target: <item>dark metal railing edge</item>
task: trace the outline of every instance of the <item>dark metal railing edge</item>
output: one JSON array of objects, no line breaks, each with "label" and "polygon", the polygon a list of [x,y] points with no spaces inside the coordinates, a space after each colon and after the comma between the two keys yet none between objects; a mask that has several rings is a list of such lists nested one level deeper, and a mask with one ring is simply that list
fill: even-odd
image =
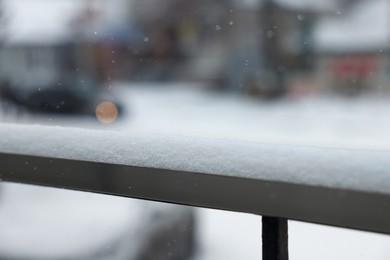
[{"label": "dark metal railing edge", "polygon": [[55,187],[93,192],[187,205],[263,215],[328,225],[390,234],[390,196],[385,194],[327,188],[307,185],[269,181],[255,180],[243,178],[198,173],[112,164],[35,156],[0,153],[0,178],[4,181],[27,183]]}]

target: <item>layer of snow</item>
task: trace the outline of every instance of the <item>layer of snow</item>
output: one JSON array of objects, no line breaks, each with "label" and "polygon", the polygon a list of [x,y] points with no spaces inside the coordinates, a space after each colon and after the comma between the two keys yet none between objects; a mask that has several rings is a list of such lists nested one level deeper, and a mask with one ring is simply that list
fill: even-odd
[{"label": "layer of snow", "polygon": [[[119,93],[128,110],[124,119],[111,127],[124,131],[151,132],[178,135],[268,143],[354,149],[390,150],[390,122],[388,118],[390,111],[390,103],[386,96],[381,98],[365,96],[358,98],[326,97],[308,97],[296,100],[286,99],[268,102],[237,95],[237,96],[202,91],[202,85],[170,84],[144,84],[122,85]],[[87,122],[65,121],[61,118],[56,119],[52,117],[48,121],[47,117],[37,120],[36,118],[20,119],[19,122],[59,125],[69,125],[81,127],[91,126]],[[114,90],[120,86],[113,85]]]},{"label": "layer of snow", "polygon": [[342,51],[346,52],[357,51],[377,51],[389,49],[390,43],[390,2],[387,0],[370,0],[368,1],[357,1],[350,9],[340,13],[338,16],[328,17],[319,21],[314,30],[314,39],[316,48],[320,51]]},{"label": "layer of snow", "polygon": [[388,193],[390,189],[390,152],[386,151],[337,149],[261,143],[255,142],[191,137],[171,135],[142,133],[130,131],[103,131],[49,126],[6,124],[0,124],[0,152],[42,156],[128,165],[146,167],[168,169],[211,174],[226,175],[266,180],[272,180],[339,188]]}]

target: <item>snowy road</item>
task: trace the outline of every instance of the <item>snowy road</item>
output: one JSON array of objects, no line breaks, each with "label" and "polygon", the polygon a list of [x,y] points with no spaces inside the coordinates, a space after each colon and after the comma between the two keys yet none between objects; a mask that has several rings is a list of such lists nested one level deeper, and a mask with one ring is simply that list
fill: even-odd
[{"label": "snowy road", "polygon": [[125,103],[129,104],[127,118],[119,124],[124,130],[129,129],[150,132],[229,139],[256,141],[270,143],[276,143],[351,148],[380,149],[390,149],[390,99],[380,98],[325,98],[313,97],[299,100],[285,99],[272,102],[244,97],[200,91],[201,86],[185,87],[178,85],[176,87],[166,88],[159,86],[120,88],[120,95]]},{"label": "snowy road", "polygon": [[[101,125],[94,119],[64,117],[60,118],[24,115],[10,116],[0,112],[0,120],[37,124],[63,125],[90,128],[127,130],[215,138],[255,141],[259,142],[328,147],[341,147],[351,149],[363,149],[390,150],[390,100],[382,98],[313,98],[298,100],[287,99],[271,102],[251,99],[224,94],[222,95],[201,91],[201,86],[176,85],[172,87],[144,85],[140,86],[119,84],[112,87],[124,104],[127,113],[114,125]],[[382,235],[295,222],[290,222],[290,243],[291,259],[390,259],[390,237]],[[253,215],[225,212],[221,211],[200,209],[198,213],[199,219],[199,249],[194,260],[235,259],[261,259],[261,218]]]}]

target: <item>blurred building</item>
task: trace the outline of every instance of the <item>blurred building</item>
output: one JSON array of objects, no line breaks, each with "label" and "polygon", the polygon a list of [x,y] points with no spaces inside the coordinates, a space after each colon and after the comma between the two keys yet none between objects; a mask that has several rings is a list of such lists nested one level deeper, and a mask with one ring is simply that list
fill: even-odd
[{"label": "blurred building", "polygon": [[80,4],[75,1],[59,1],[51,2],[39,0],[34,1],[18,0],[13,1],[4,1],[4,13],[7,18],[4,28],[4,32],[3,43],[0,49],[0,77],[10,85],[35,88],[42,88],[50,85],[65,84],[65,82],[80,80],[86,80],[87,77],[93,79],[94,73],[92,56],[89,55],[88,50],[84,45],[80,44],[79,40],[74,37],[74,32],[70,22],[73,16],[80,9]]},{"label": "blurred building", "polygon": [[[149,0],[147,1],[136,1],[131,5],[133,10],[132,23],[142,30],[150,42],[152,54],[156,51],[165,53],[171,62],[162,66],[171,72],[168,78],[203,81],[232,92],[266,96],[282,95],[287,90],[290,79],[296,75],[311,73],[314,69],[313,27],[318,18],[336,11],[341,2],[336,0],[323,2],[315,1],[281,0],[211,1],[163,1]],[[156,69],[161,58],[157,55],[150,55],[150,61]],[[137,66],[144,66],[138,62]],[[146,59],[141,59],[144,64]]]},{"label": "blurred building", "polygon": [[[111,1],[98,1],[88,0],[84,1],[70,0],[47,1],[43,0],[4,0],[3,8],[6,19],[3,30],[3,38],[3,45],[0,50],[1,59],[0,64],[0,77],[12,84],[23,85],[46,86],[50,84],[54,85],[60,82],[79,81],[103,82],[102,78],[105,76],[106,59],[105,54],[101,47],[106,42],[112,43],[129,39],[128,29],[124,32],[119,30],[123,24],[127,24],[128,14],[123,7],[128,1],[119,0]],[[110,50],[109,62],[114,63],[116,58],[112,58],[114,50]]]},{"label": "blurred building", "polygon": [[[61,81],[65,74],[73,78],[81,70],[91,78],[104,85],[110,85],[112,81],[164,81],[168,80],[197,81],[234,93],[264,96],[276,96],[290,93],[301,95],[330,89],[345,92],[355,92],[372,87],[385,86],[388,63],[389,35],[389,3],[385,0],[331,0],[327,1],[277,0],[231,0],[227,1],[209,0],[192,1],[174,0],[161,1],[155,0],[136,1],[132,0],[122,0],[48,1],[4,0],[4,15],[0,16],[0,35],[4,42],[3,55],[17,55],[0,61],[0,75],[14,75],[14,80],[32,82],[47,79]],[[9,59],[13,60],[13,64],[6,64]],[[23,77],[37,77],[32,80]],[[63,59],[53,58],[63,55]]]},{"label": "blurred building", "polygon": [[355,1],[349,4],[348,9],[342,10],[331,16],[322,18],[315,26],[315,43],[317,59],[317,75],[319,80],[326,86],[328,86],[327,90],[339,93],[343,93],[354,94],[368,92],[381,92],[390,90],[389,82],[390,62],[390,2],[386,0],[371,0],[369,1]]},{"label": "blurred building", "polygon": [[311,78],[315,58],[313,38],[313,27],[319,18],[335,11],[339,7],[340,1],[309,1],[287,0],[267,0],[255,1],[249,0],[247,1],[235,1],[237,25],[232,33],[230,41],[234,46],[231,54],[227,55],[230,66],[227,84],[230,89],[254,95],[267,96],[280,96],[296,87],[290,87],[296,78]]}]

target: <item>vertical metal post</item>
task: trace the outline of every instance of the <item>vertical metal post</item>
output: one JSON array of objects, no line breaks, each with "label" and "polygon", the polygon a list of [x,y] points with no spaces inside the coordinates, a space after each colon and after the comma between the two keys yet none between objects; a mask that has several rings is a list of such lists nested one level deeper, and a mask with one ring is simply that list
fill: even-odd
[{"label": "vertical metal post", "polygon": [[263,260],[288,260],[289,256],[288,255],[288,219],[281,218],[262,216],[262,250]]}]

